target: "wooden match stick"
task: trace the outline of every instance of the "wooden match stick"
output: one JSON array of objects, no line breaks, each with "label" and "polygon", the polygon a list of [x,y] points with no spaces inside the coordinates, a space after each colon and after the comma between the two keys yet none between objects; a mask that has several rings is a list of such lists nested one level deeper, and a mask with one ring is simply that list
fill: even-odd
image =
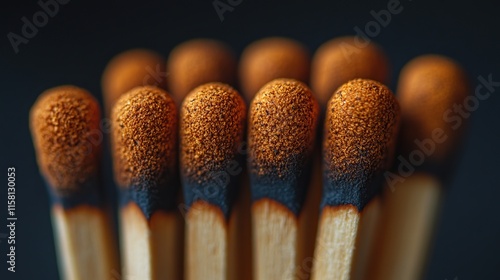
[{"label": "wooden match stick", "polygon": [[258,40],[246,47],[241,56],[239,67],[239,76],[242,92],[248,102],[251,101],[259,89],[267,83],[275,79],[284,78],[296,79],[307,84],[309,78],[310,58],[308,51],[302,44],[294,40],[278,37],[271,37]]},{"label": "wooden match stick", "polygon": [[350,279],[353,255],[358,234],[358,228],[364,208],[370,199],[374,187],[380,185],[383,171],[387,168],[394,151],[394,146],[399,120],[399,106],[391,91],[382,84],[371,80],[355,79],[341,86],[331,98],[328,104],[324,126],[323,159],[324,180],[320,219],[313,266],[312,279],[316,280],[325,279],[333,279],[337,280]]},{"label": "wooden match stick", "polygon": [[47,90],[37,100],[30,111],[30,126],[39,167],[48,187],[52,202],[52,218],[61,274],[61,279],[80,280],[92,279],[101,280],[110,279],[112,272],[120,270],[111,219],[102,194],[99,175],[102,135],[99,129],[100,111],[96,100],[85,90],[72,86],[62,86]]},{"label": "wooden match stick", "polygon": [[236,59],[231,49],[223,43],[215,40],[207,39],[193,39],[180,44],[171,51],[167,63],[167,69],[168,73],[167,77],[169,89],[176,103],[180,106],[186,95],[195,88],[203,84],[211,82],[219,82],[231,85],[235,85],[236,79]]},{"label": "wooden match stick", "polygon": [[[454,107],[464,103],[470,91],[467,76],[461,66],[451,59],[437,55],[424,55],[411,60],[401,71],[397,93],[399,98],[402,110],[402,122],[398,158],[396,162],[396,171],[391,176],[384,194],[384,206],[381,226],[377,239],[378,246],[371,260],[370,279],[390,280],[403,279],[422,279],[431,241],[443,191],[441,180],[447,175],[452,158],[460,141],[465,121],[463,117],[454,111]],[[408,164],[402,168],[403,160]]]},{"label": "wooden match stick", "polygon": [[380,47],[373,42],[367,42],[361,41],[357,36],[346,36],[333,39],[321,45],[315,53],[312,60],[311,67],[311,87],[317,98],[321,108],[326,108],[328,101],[332,95],[343,84],[353,79],[360,78],[375,80],[385,84],[389,82],[389,63],[388,59]]},{"label": "wooden match stick", "polygon": [[119,188],[121,197],[120,214],[121,241],[124,264],[124,274],[127,279],[182,279],[182,261],[179,257],[182,251],[181,237],[182,223],[176,209],[176,194],[179,186],[176,166],[177,160],[177,110],[173,100],[167,93],[158,88],[149,86],[135,88],[120,97],[112,110],[112,140],[115,180]]},{"label": "wooden match stick", "polygon": [[237,193],[238,177],[242,171],[241,162],[241,154],[238,150],[242,143],[246,118],[246,105],[238,92],[226,84],[218,83],[209,83],[196,88],[187,96],[182,105],[180,123],[180,161],[184,195],[187,207],[186,220],[186,261],[185,274],[187,280],[219,280],[230,279],[230,275],[233,268],[230,263],[236,261],[236,256],[230,254],[238,252],[234,248],[232,229],[232,207]]},{"label": "wooden match stick", "polygon": [[295,270],[303,261],[300,257],[299,220],[309,181],[310,166],[318,117],[318,106],[311,92],[306,85],[296,80],[288,79],[277,79],[266,84],[257,94],[251,104],[249,115],[248,141],[249,153],[249,171],[253,201],[252,210],[254,253],[254,277],[259,280],[276,279],[296,279]]},{"label": "wooden match stick", "polygon": [[155,86],[165,89],[166,85],[165,68],[164,58],[155,52],[144,49],[133,49],[121,53],[112,58],[104,70],[101,81],[106,117],[110,117],[111,111],[115,103],[119,98],[123,94],[135,87],[148,85]]}]

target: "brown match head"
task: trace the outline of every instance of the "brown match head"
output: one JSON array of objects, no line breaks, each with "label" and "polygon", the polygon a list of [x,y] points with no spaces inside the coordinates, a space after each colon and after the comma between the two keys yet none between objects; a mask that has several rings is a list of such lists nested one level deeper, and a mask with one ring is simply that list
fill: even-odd
[{"label": "brown match head", "polygon": [[133,187],[140,189],[146,189],[152,187],[163,186],[175,176],[177,133],[177,111],[175,103],[169,95],[161,89],[151,86],[145,86],[132,89],[121,97],[114,106],[112,113],[112,140],[115,180],[120,187],[125,188]]},{"label": "brown match head", "polygon": [[99,105],[92,95],[83,89],[73,86],[61,86],[47,90],[40,95],[30,110],[30,126],[38,163],[41,172],[47,182],[54,191],[59,194],[65,194],[77,192],[87,182],[96,180],[99,172],[101,150],[102,134],[99,129],[100,113]]},{"label": "brown match head", "polygon": [[[459,142],[463,126],[464,119],[454,109],[455,104],[462,105],[470,92],[469,83],[466,73],[458,63],[446,57],[438,55],[425,55],[416,58],[407,63],[402,70],[399,79],[397,93],[402,110],[401,143],[401,149],[404,155],[418,148],[414,140],[434,139],[438,133],[442,136],[432,141],[439,143],[434,152],[428,155],[429,159],[435,162],[441,162],[448,158]],[[457,116],[461,118],[459,123],[454,120]],[[443,138],[447,137],[445,141],[441,142]]]},{"label": "brown match head", "polygon": [[234,85],[236,78],[236,60],[230,48],[224,44],[218,41],[206,39],[194,39],[181,44],[172,50],[169,56],[167,64],[169,88],[177,104],[180,105],[188,93],[196,87],[209,82],[219,82]]},{"label": "brown match head", "polygon": [[290,181],[305,169],[313,148],[319,112],[318,104],[309,88],[300,81],[289,79],[277,79],[268,83],[257,93],[250,106],[248,135],[249,161],[250,175],[255,178],[261,178],[272,177],[274,181]]},{"label": "brown match head", "polygon": [[111,113],[111,109],[120,96],[135,87],[140,86],[152,85],[162,88],[166,87],[165,67],[164,58],[155,52],[143,49],[132,49],[116,55],[107,65],[104,71],[101,82],[106,114],[108,117]]},{"label": "brown match head", "polygon": [[362,79],[355,79],[341,86],[329,100],[326,113],[323,144],[324,170],[328,180],[332,182],[365,182],[381,172],[389,168],[393,157],[400,116],[400,109],[396,99],[387,87],[377,81]]},{"label": "brown match head", "polygon": [[333,39],[320,46],[314,55],[311,68],[311,86],[316,96],[321,107],[326,108],[327,102],[336,90],[343,84],[353,79],[360,78],[375,80],[385,84],[389,81],[389,63],[388,59],[380,47],[372,42],[366,42],[355,36],[346,36]]},{"label": "brown match head", "polygon": [[267,83],[275,79],[282,78],[286,78],[295,79],[307,83],[309,78],[310,60],[309,54],[306,48],[300,43],[291,39],[276,37],[272,37],[259,40],[249,45],[243,52],[240,60],[239,71],[240,84],[243,93],[247,101],[251,101],[259,89]]},{"label": "brown match head", "polygon": [[246,116],[246,105],[238,92],[228,85],[220,83],[207,83],[192,90],[182,104],[180,126],[180,151],[181,173],[186,183],[202,185],[214,181],[214,172],[227,171],[228,165],[236,160],[241,154],[240,150],[242,145]]}]

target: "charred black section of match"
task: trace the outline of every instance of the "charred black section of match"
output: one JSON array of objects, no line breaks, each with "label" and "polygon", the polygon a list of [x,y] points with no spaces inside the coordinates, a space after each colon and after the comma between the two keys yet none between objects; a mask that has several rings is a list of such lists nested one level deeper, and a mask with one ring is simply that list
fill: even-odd
[{"label": "charred black section of match", "polygon": [[360,212],[377,191],[382,181],[382,174],[392,163],[399,123],[400,109],[397,101],[390,90],[380,82],[364,79],[355,79],[341,86],[329,101],[325,121],[323,145],[323,195],[321,203],[321,210],[326,206],[334,206],[351,204],[356,206]]},{"label": "charred black section of match", "polygon": [[249,115],[248,141],[249,149],[249,172],[251,181],[252,197],[253,201],[268,198],[285,205],[293,214],[298,215],[302,207],[305,197],[306,189],[309,181],[311,160],[319,112],[318,105],[311,92],[307,86],[301,82],[290,79],[277,79],[265,85],[256,95],[251,105]]},{"label": "charred black section of match", "polygon": [[30,127],[39,167],[46,183],[53,203],[62,205],[65,209],[84,204],[95,206],[100,206],[103,202],[103,192],[100,186],[99,170],[101,154],[102,135],[99,129],[100,111],[96,100],[86,91],[80,88],[72,86],[60,86],[48,90],[41,94],[30,111]]},{"label": "charred black section of match", "polygon": [[246,116],[246,106],[239,93],[229,86],[221,83],[210,83],[195,88],[184,100],[181,111],[180,136],[180,156],[182,180],[185,200],[188,207],[197,201],[207,202],[220,208],[226,219],[228,219],[237,189],[238,178],[242,171],[241,159],[243,154],[239,150],[242,145]]},{"label": "charred black section of match", "polygon": [[177,109],[171,97],[165,92],[159,88],[148,86],[135,88],[124,94],[116,103],[112,112],[112,139],[115,180],[120,188],[122,206],[132,201],[140,207],[146,218],[150,218],[153,213],[158,210],[171,210],[175,208],[175,199],[178,188],[178,176],[176,170],[177,116]]}]

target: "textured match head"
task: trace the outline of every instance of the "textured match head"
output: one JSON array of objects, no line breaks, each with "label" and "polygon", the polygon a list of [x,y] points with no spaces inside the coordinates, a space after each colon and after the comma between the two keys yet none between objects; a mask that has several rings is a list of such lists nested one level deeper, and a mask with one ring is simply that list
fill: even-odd
[{"label": "textured match head", "polygon": [[194,39],[181,44],[171,51],[167,64],[168,75],[167,76],[169,88],[177,104],[180,105],[188,93],[196,87],[209,82],[219,82],[234,85],[236,78],[236,60],[232,52],[229,47],[222,43],[214,40],[204,39]]},{"label": "textured match head", "polygon": [[228,85],[220,83],[209,83],[200,86],[191,91],[182,104],[180,123],[180,150],[181,172],[184,184],[202,186],[213,186],[218,184],[219,173],[224,172],[231,173],[240,157],[246,118],[246,105],[238,92]]},{"label": "textured match head", "polygon": [[294,79],[307,83],[309,78],[310,60],[308,51],[303,45],[296,41],[290,39],[274,37],[259,40],[249,45],[244,51],[241,57],[239,67],[240,85],[246,100],[250,102],[259,89],[267,83],[275,79],[282,78],[287,78]]},{"label": "textured match head", "polygon": [[375,80],[385,84],[389,81],[389,64],[388,59],[380,47],[372,42],[367,42],[355,36],[348,36],[333,39],[320,46],[314,55],[311,68],[311,86],[316,96],[321,107],[325,108],[329,99],[338,88],[343,84],[353,79],[360,78]]},{"label": "textured match head", "polygon": [[329,182],[346,183],[352,185],[363,184],[390,167],[394,151],[400,116],[400,109],[396,99],[387,87],[377,81],[362,79],[357,79],[348,82],[340,87],[329,100],[326,113],[325,121],[323,147],[325,177]]},{"label": "textured match head", "polygon": [[441,162],[449,157],[459,142],[464,120],[455,106],[463,105],[470,91],[467,76],[461,66],[451,59],[437,55],[425,55],[416,58],[405,65],[401,72],[399,79],[397,93],[402,110],[402,121],[400,137],[401,152],[406,156],[412,151],[418,148],[415,142],[430,139],[437,145],[433,152],[426,155],[434,162]]},{"label": "textured match head", "polygon": [[300,182],[301,177],[305,175],[313,147],[315,137],[319,111],[317,103],[308,87],[301,82],[290,79],[277,79],[266,84],[256,95],[251,104],[249,115],[248,140],[249,158],[249,168],[253,184],[263,184],[269,187],[280,185],[291,185],[295,186],[305,182]]},{"label": "textured match head", "polygon": [[169,95],[161,89],[150,86],[145,86],[132,89],[121,97],[114,106],[112,113],[112,140],[115,180],[118,186],[124,188],[133,187],[137,189],[147,189],[151,187],[165,187],[175,176],[177,132],[177,111],[175,103]]},{"label": "textured match head", "polygon": [[97,102],[88,92],[80,88],[72,86],[60,86],[48,90],[41,94],[31,109],[30,116],[30,126],[38,163],[41,172],[50,187],[60,195],[73,193],[81,191],[81,187],[90,182],[95,182],[99,172],[101,150],[102,134],[99,129],[100,110]]},{"label": "textured match head", "polygon": [[165,66],[163,57],[156,53],[148,50],[140,49],[133,49],[119,54],[112,59],[107,65],[102,76],[102,88],[106,112],[107,117],[111,114],[111,109],[120,96],[135,87],[140,86],[152,85],[165,88],[166,84],[165,70]]}]

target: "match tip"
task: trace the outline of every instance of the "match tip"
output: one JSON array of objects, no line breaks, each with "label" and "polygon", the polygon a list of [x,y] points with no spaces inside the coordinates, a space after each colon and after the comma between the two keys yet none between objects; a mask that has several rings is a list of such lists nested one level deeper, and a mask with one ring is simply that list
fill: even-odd
[{"label": "match tip", "polygon": [[180,149],[181,173],[185,182],[193,183],[199,185],[209,184],[215,179],[213,175],[218,172],[226,172],[231,168],[229,164],[240,158],[246,117],[246,105],[238,92],[228,85],[220,83],[207,83],[192,90],[183,102],[181,110],[180,136],[181,142]]},{"label": "match tip", "polygon": [[167,64],[168,75],[167,77],[170,90],[177,104],[181,104],[187,94],[196,87],[209,82],[218,82],[230,84],[234,84],[236,79],[236,60],[231,49],[223,43],[215,40],[205,39],[193,39],[179,45],[172,50],[169,56]]},{"label": "match tip", "polygon": [[241,87],[246,99],[250,101],[260,88],[270,81],[280,78],[286,78],[295,79],[304,82],[308,82],[310,65],[310,57],[306,48],[300,43],[294,40],[278,37],[271,37],[256,41],[249,45],[243,52],[240,61],[239,72]]},{"label": "match tip", "polygon": [[341,86],[334,94],[329,101],[326,113],[323,148],[324,158],[324,169],[329,180],[335,182],[357,182],[366,180],[390,167],[393,155],[400,114],[400,109],[396,99],[388,88],[379,82],[363,79],[355,79]]},{"label": "match tip", "polygon": [[319,111],[317,102],[309,88],[300,81],[289,79],[276,79],[266,84],[256,95],[250,106],[248,137],[250,170],[251,176],[260,177],[272,177],[276,180],[286,181],[299,177],[308,161],[313,148]]},{"label": "match tip", "polygon": [[115,180],[120,187],[127,188],[133,186],[139,189],[147,189],[153,187],[163,186],[175,176],[177,129],[177,111],[175,103],[165,91],[156,87],[145,86],[135,88],[123,95],[117,102],[112,111],[112,137]]},{"label": "match tip", "polygon": [[104,70],[101,82],[106,110],[106,114],[109,115],[113,106],[120,96],[135,87],[150,85],[166,88],[165,65],[164,58],[155,52],[144,49],[133,49],[121,53],[112,58]]},{"label": "match tip", "polygon": [[375,80],[384,83],[389,82],[389,60],[381,48],[372,41],[367,42],[356,36],[345,36],[330,40],[320,46],[314,55],[311,66],[311,86],[322,108],[325,108],[329,99],[341,85],[353,79],[359,78]]},{"label": "match tip", "polygon": [[100,113],[99,105],[92,95],[83,89],[73,86],[62,86],[48,89],[40,95],[30,110],[30,126],[39,167],[42,174],[48,183],[57,193],[62,194],[78,191],[85,183],[97,179],[101,149],[102,135],[99,129]]},{"label": "match tip", "polygon": [[[439,55],[424,55],[413,59],[404,66],[400,74],[397,93],[402,109],[401,144],[401,151],[406,154],[418,148],[414,140],[422,141],[426,139],[441,138],[432,140],[439,143],[439,147],[428,155],[429,159],[436,162],[440,162],[448,158],[459,142],[463,126],[463,119],[454,106],[463,104],[470,92],[469,83],[466,73],[458,63],[449,58]],[[456,117],[461,118],[460,125],[455,121]],[[446,141],[441,140],[446,136]]]}]

